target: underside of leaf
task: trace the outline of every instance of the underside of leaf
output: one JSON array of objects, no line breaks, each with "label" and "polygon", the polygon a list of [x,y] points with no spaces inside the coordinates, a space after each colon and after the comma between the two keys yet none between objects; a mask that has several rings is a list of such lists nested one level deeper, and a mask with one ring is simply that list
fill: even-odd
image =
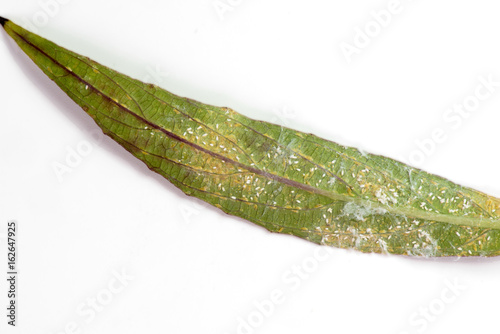
[{"label": "underside of leaf", "polygon": [[321,244],[370,252],[425,256],[497,256],[500,252],[500,221],[498,213],[500,200],[475,190],[458,185],[448,180],[383,156],[369,154],[308,134],[277,125],[248,118],[228,108],[211,106],[173,94],[159,87],[136,80],[59,46],[4,19],[0,20],[6,31],[22,49],[52,80],[91,116],[103,132],[187,194],[202,199],[229,214],[241,217],[275,232],[290,234]]}]

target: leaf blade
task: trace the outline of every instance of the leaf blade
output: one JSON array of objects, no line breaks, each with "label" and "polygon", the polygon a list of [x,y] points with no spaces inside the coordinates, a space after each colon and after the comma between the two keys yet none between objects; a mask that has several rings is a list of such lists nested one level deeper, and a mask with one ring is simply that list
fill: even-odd
[{"label": "leaf blade", "polygon": [[500,200],[385,157],[363,153],[354,148],[342,146],[319,137],[276,125],[248,118],[228,108],[215,107],[175,95],[154,85],[146,84],[110,69],[88,58],[65,49],[8,21],[4,25],[5,30],[39,67],[94,119],[105,133],[146,164],[189,195],[198,197],[230,214],[244,218],[275,232],[292,234],[317,243],[369,252],[430,256],[496,256],[500,253],[499,214]]}]

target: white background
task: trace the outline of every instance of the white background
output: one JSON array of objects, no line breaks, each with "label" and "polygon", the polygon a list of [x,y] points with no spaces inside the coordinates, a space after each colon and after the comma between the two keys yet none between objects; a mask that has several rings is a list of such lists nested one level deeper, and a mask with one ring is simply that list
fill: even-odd
[{"label": "white background", "polygon": [[[498,259],[415,259],[334,249],[329,253],[315,245],[295,237],[273,234],[186,196],[108,138],[98,138],[95,123],[34,66],[2,30],[0,34],[0,205],[1,269],[5,272],[5,230],[9,218],[19,223],[19,326],[13,329],[6,325],[5,311],[0,311],[0,330],[7,333],[317,333],[456,333],[485,332],[497,327],[500,268]],[[33,0],[2,3],[1,14],[53,41],[133,77],[158,84],[175,93],[215,105],[228,106],[250,117],[271,121],[378,154],[408,160],[419,149],[416,143],[430,137],[433,129],[442,128],[447,140],[434,146],[420,163],[421,168],[500,197],[499,149],[500,88],[455,128],[442,118],[447,109],[473,95],[480,76],[500,79],[499,5],[492,1],[458,1],[400,0],[400,12],[348,62],[341,50],[341,42],[353,44],[357,31],[374,20],[369,12],[387,9],[390,1],[244,1],[182,0],[168,1]],[[93,149],[58,180],[53,165],[67,163],[68,153],[83,147]],[[256,304],[269,299],[272,292],[282,291],[281,302],[260,312]],[[105,304],[91,319],[88,301],[95,297]],[[0,309],[5,310],[7,287],[4,278],[0,282]],[[134,277],[122,286],[113,279],[117,271]],[[213,4],[230,5],[232,9],[219,14]],[[301,277],[290,271],[293,267],[310,272]],[[447,285],[456,283],[461,287],[454,294]],[[122,291],[109,293],[109,284]]]}]

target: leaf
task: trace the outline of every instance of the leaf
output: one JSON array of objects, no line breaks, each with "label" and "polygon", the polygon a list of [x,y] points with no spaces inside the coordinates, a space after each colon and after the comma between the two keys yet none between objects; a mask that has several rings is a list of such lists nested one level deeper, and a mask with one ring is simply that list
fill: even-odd
[{"label": "leaf", "polygon": [[92,117],[105,133],[142,161],[152,170],[160,174],[188,195],[202,199],[229,214],[245,218],[273,232],[290,234],[321,244],[370,252],[426,256],[495,256],[500,254],[500,200],[475,190],[455,184],[448,180],[382,156],[363,153],[356,149],[277,125],[248,118],[228,108],[211,106],[175,95],[154,85],[144,83],[112,70],[88,58],[65,49],[6,20],[0,19],[6,31],[33,61],[63,90]]}]

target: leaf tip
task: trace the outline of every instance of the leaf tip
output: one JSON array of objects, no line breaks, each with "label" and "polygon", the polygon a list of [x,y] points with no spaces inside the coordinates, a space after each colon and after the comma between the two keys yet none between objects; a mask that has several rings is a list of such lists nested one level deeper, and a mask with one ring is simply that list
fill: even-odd
[{"label": "leaf tip", "polygon": [[3,27],[5,24],[5,23],[9,21],[9,20],[1,16],[0,17],[0,23]]}]

